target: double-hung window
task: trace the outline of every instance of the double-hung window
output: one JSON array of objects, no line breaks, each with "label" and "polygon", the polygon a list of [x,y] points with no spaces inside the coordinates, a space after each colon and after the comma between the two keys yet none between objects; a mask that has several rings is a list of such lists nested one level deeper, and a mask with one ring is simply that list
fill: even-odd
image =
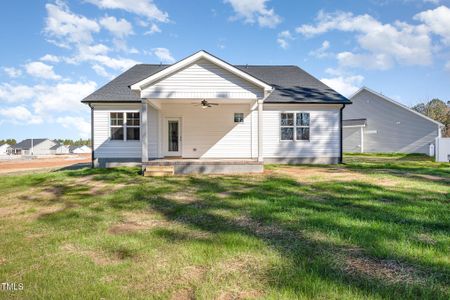
[{"label": "double-hung window", "polygon": [[300,112],[296,113],[292,112],[286,113],[280,113],[280,140],[284,141],[305,140],[310,140],[310,114],[308,113]]},{"label": "double-hung window", "polygon": [[140,112],[110,112],[110,134],[111,140],[140,140]]}]

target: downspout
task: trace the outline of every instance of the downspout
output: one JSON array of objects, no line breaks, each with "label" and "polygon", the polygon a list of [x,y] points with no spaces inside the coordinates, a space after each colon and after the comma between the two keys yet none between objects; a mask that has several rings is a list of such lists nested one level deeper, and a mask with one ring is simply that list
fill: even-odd
[{"label": "downspout", "polygon": [[342,164],[343,162],[343,109],[345,108],[345,104],[343,104],[343,105],[340,109],[340,117],[339,115],[340,121],[339,119],[340,125],[340,149],[339,164]]},{"label": "downspout", "polygon": [[94,162],[95,157],[94,154],[94,118],[93,111],[93,107],[90,103],[88,104],[91,109],[91,168],[93,168],[95,167]]}]

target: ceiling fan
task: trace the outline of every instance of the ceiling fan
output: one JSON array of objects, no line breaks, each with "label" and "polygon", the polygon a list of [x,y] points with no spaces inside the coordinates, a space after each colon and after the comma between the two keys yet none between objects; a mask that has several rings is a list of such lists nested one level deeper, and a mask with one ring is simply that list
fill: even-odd
[{"label": "ceiling fan", "polygon": [[210,103],[205,99],[203,99],[199,104],[197,103],[192,103],[195,104],[197,106],[201,106],[201,108],[211,108],[213,106],[217,106],[220,104],[216,103]]}]

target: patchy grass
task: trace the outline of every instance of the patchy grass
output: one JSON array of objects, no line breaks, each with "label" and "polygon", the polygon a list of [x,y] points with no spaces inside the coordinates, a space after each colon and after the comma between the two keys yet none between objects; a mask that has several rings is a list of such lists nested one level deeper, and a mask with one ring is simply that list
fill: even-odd
[{"label": "patchy grass", "polygon": [[450,172],[449,165],[434,163],[424,156],[379,155],[365,156],[349,155],[344,166],[269,166],[265,174],[248,176],[188,176],[157,178],[143,178],[135,168],[101,169],[86,169],[16,176],[3,176],[0,181],[0,281],[24,283],[24,291],[8,292],[0,291],[0,298],[78,298],[251,299],[309,298],[392,299],[448,299],[450,295]]}]

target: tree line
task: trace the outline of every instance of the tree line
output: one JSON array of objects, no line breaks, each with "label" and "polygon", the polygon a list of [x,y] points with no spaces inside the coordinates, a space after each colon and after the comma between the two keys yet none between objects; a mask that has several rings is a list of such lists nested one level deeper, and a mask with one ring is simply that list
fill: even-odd
[{"label": "tree line", "polygon": [[445,137],[450,137],[450,109],[448,105],[443,101],[439,99],[435,98],[427,102],[420,103],[412,107],[412,109],[432,119],[441,123],[445,126],[441,135]]}]

